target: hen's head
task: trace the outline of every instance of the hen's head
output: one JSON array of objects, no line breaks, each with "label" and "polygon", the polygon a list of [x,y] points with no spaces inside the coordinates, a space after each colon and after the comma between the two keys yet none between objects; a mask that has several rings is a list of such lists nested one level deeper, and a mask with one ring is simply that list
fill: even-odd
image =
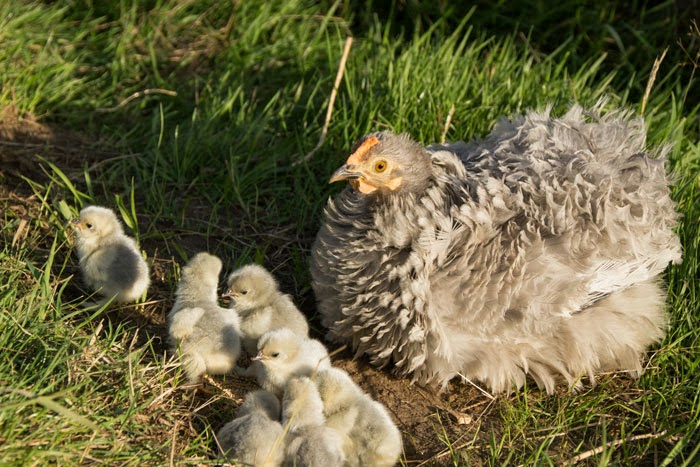
[{"label": "hen's head", "polygon": [[329,183],[346,179],[357,190],[364,194],[394,192],[414,192],[424,189],[430,176],[431,170],[430,156],[424,147],[414,141],[406,134],[397,135],[389,131],[383,131],[367,135],[358,142],[344,165],[337,170],[330,179]]}]

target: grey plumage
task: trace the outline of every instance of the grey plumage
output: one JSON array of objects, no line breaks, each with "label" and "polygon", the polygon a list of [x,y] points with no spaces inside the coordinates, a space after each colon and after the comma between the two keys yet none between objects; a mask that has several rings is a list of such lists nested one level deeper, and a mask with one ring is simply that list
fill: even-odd
[{"label": "grey plumage", "polygon": [[222,264],[220,259],[207,253],[198,253],[182,268],[180,281],[176,293],[176,301],[168,316],[170,342],[175,351],[179,347],[185,369],[190,383],[197,383],[202,373],[223,374],[233,369],[240,354],[239,317],[234,310],[220,307],[217,302],[217,286]]},{"label": "grey plumage", "polygon": [[286,383],[282,404],[282,424],[288,428],[285,464],[291,466],[323,467],[332,466],[342,466],[345,460],[343,449],[343,440],[338,432],[329,427],[325,426],[325,418],[323,414],[323,404],[315,384],[307,377],[293,377]]},{"label": "grey plumage", "polygon": [[500,122],[483,141],[423,147],[406,136],[383,132],[368,135],[330,181],[349,179],[352,184],[328,203],[312,254],[312,278],[318,306],[330,340],[352,343],[358,354],[367,354],[374,365],[394,364],[398,374],[412,374],[419,383],[446,383],[455,376],[485,382],[495,393],[522,386],[528,373],[550,393],[560,375],[571,385],[602,370],[641,371],[640,356],[647,346],[663,339],[667,322],[659,277],[667,265],[681,260],[681,244],[673,230],[679,217],[670,198],[664,163],[665,148],[646,154],[644,121],[620,110],[601,115],[603,103],[588,113],[576,104],[561,118],[550,117],[550,110]]},{"label": "grey plumage", "polygon": [[402,453],[402,441],[400,433],[383,405],[373,399],[362,391],[343,370],[336,368],[328,368],[318,372],[315,380],[323,405],[323,413],[326,418],[326,426],[333,429],[341,435],[343,442],[343,449],[347,466],[362,466],[389,467],[395,465]]},{"label": "grey plumage", "polygon": [[70,222],[77,234],[77,254],[82,275],[86,285],[104,297],[101,304],[113,299],[119,303],[133,302],[143,295],[150,283],[148,267],[134,239],[126,235],[121,224],[112,210],[98,206],[88,206],[80,211],[79,216]]},{"label": "grey plumage", "polygon": [[241,327],[243,347],[247,353],[252,354],[256,352],[258,339],[266,332],[270,330],[285,327],[290,329],[300,336],[308,337],[308,325],[305,317],[297,308],[289,295],[280,292],[277,282],[272,275],[264,267],[254,264],[250,264],[240,268],[230,274],[227,281],[228,287],[226,294],[234,299],[231,306],[236,309],[241,319]]},{"label": "grey plumage", "polygon": [[282,395],[287,381],[294,376],[309,376],[317,369],[330,368],[330,361],[325,346],[317,340],[303,337],[286,328],[269,331],[260,338],[258,345],[259,352],[254,358],[255,372],[258,383],[261,387],[278,395]]},{"label": "grey plumage", "polygon": [[228,459],[243,465],[264,466],[269,467],[281,465],[284,459],[284,451],[285,445],[283,428],[279,421],[280,413],[280,402],[272,393],[259,389],[248,394],[233,420],[224,425],[216,434],[220,449],[220,454]]}]

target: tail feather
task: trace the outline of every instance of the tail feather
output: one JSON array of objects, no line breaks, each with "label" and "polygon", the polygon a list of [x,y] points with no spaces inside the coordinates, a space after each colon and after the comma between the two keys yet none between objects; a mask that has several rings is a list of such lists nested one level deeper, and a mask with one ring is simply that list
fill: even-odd
[{"label": "tail feather", "polygon": [[635,377],[642,373],[641,358],[647,346],[662,341],[668,323],[664,309],[665,303],[663,290],[657,281],[649,281],[628,287],[599,300],[587,308],[570,316],[562,316],[549,337],[539,335],[517,343],[472,340],[452,347],[459,353],[451,355],[451,364],[447,365],[444,360],[428,359],[425,372],[415,374],[417,379],[436,380],[445,385],[452,377],[459,376],[472,381],[483,381],[493,392],[506,392],[521,387],[529,374],[541,388],[550,393],[554,392],[557,381],[563,379],[572,387],[580,386],[581,378],[586,377],[594,384],[594,374],[604,371],[628,371]]}]

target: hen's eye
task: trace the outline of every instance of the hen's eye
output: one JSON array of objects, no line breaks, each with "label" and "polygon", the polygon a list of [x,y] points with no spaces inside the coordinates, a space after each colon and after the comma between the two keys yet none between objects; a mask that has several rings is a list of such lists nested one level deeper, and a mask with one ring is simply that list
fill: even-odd
[{"label": "hen's eye", "polygon": [[374,170],[379,173],[383,172],[387,167],[387,165],[386,161],[382,160],[380,160],[375,163]]}]

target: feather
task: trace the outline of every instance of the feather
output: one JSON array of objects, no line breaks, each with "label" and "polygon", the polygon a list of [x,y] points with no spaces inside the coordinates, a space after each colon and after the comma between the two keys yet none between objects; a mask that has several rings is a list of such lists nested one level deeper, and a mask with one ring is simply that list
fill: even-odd
[{"label": "feather", "polygon": [[[662,339],[668,322],[664,311],[664,291],[659,278],[668,264],[681,261],[681,245],[674,231],[679,216],[670,195],[664,164],[667,147],[647,151],[644,121],[623,110],[602,113],[603,101],[588,111],[575,104],[560,118],[551,117],[551,108],[500,121],[485,139],[424,147],[387,131],[373,134],[373,144],[363,149],[362,159],[345,165],[342,172],[377,188],[367,195],[349,187],[329,201],[312,252],[312,282],[322,320],[331,340],[352,343],[357,355],[366,354],[374,365],[388,366],[422,384],[447,384],[453,377],[483,381],[494,393],[522,386],[528,374],[549,393],[560,379],[577,386],[581,378],[612,369],[639,372],[642,351]],[[376,160],[384,162],[381,174],[372,171]]]}]

